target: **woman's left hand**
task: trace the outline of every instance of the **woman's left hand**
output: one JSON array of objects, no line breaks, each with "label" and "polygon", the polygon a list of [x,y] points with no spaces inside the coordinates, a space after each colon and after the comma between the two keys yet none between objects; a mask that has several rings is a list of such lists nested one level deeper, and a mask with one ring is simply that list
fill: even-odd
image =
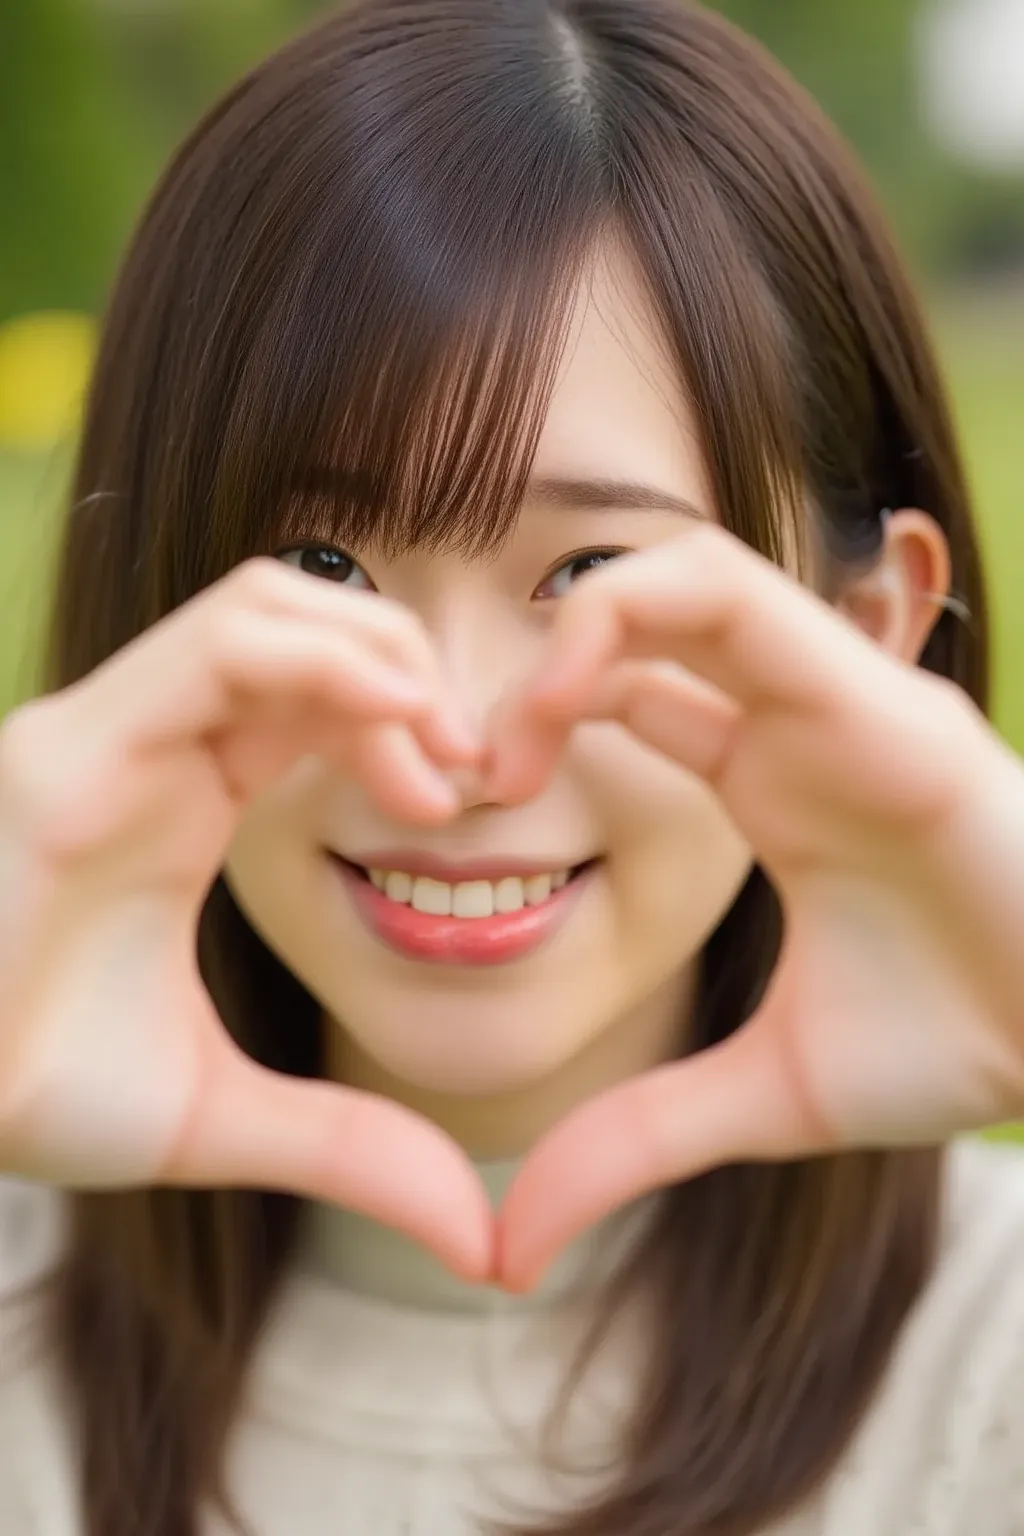
[{"label": "woman's left hand", "polygon": [[671,543],[622,559],[583,579],[560,604],[545,668],[505,713],[494,750],[502,793],[524,799],[540,788],[574,725],[585,718],[614,719],[712,786],[779,894],[786,919],[782,953],[762,1005],[744,1026],[722,1044],[623,1083],[576,1109],[536,1146],[510,1192],[501,1216],[502,1282],[526,1290],[567,1242],[603,1214],[643,1193],[728,1162],[790,1159],[854,1148],[939,1143],[964,1130],[1024,1116],[1024,769],[963,692],[951,683],[893,658],[836,611],[735,538],[713,524],[699,524]]}]

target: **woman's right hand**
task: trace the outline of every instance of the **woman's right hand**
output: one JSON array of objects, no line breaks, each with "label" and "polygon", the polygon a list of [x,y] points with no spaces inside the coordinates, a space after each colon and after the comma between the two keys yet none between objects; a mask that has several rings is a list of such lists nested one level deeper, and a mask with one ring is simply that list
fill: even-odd
[{"label": "woman's right hand", "polygon": [[349,1206],[406,1232],[468,1278],[487,1278],[491,1261],[491,1211],[469,1162],[440,1130],[397,1104],[328,1083],[289,1078],[258,1066],[229,1037],[200,978],[196,950],[198,916],[246,806],[301,757],[313,752],[359,778],[383,810],[403,819],[440,823],[458,808],[443,770],[471,760],[476,748],[447,709],[432,646],[414,616],[379,596],[322,582],[267,557],[246,562],[140,636],[77,684],[15,710],[0,727],[0,1171],[75,1188],[170,1185],[273,1188]]}]

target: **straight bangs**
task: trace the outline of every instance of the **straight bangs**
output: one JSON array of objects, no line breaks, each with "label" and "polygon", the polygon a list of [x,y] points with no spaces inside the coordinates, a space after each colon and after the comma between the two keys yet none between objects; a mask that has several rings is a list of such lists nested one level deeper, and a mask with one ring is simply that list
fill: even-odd
[{"label": "straight bangs", "polygon": [[[442,230],[436,260],[421,266],[407,246],[393,263],[374,264],[367,252],[343,252],[337,273],[324,266],[295,298],[283,287],[250,362],[253,389],[243,380],[220,471],[215,522],[229,530],[231,563],[253,547],[269,551],[295,541],[334,543],[390,559],[413,546],[480,557],[500,548],[521,506],[568,328],[572,301],[587,254],[567,232],[546,227],[543,209],[531,198],[520,219],[494,234],[498,251],[484,261],[449,259]],[[345,278],[354,295],[317,334],[310,321],[325,309],[321,285],[331,286]],[[259,506],[256,524],[244,509]]]},{"label": "straight bangs", "polygon": [[[157,201],[181,205],[181,180],[203,178],[178,239],[182,252],[209,251],[192,284],[169,272],[167,303],[184,305],[171,347],[183,349],[176,371],[190,395],[180,462],[187,464],[190,499],[159,520],[176,546],[156,557],[177,576],[157,606],[174,607],[245,557],[309,538],[392,555],[413,545],[482,555],[499,547],[518,514],[570,323],[575,294],[611,215],[608,178],[594,137],[573,101],[571,63],[553,30],[538,29],[536,7],[506,8],[496,28],[492,8],[459,9],[460,45],[451,54],[443,25],[417,26],[411,8],[354,8],[287,49],[270,70],[256,71],[205,129],[204,166],[186,143]],[[185,350],[193,311],[218,317],[213,333]],[[186,472],[170,464],[163,489]],[[150,222],[150,240],[163,221],[157,205]],[[200,444],[216,447],[203,472]]]},{"label": "straight bangs", "polygon": [[[734,535],[834,595],[882,549],[884,508],[921,507],[944,530],[961,610],[943,609],[919,664],[955,681],[984,709],[988,690],[988,621],[980,553],[945,390],[906,275],[860,172],[820,112],[763,52],[717,14],[685,0],[354,0],[328,15],[240,82],[186,139],[151,199],[114,285],[86,410],[43,670],[43,692],[67,687],[248,556],[309,540],[391,555],[412,545],[479,556],[499,548],[518,514],[580,288],[611,237],[631,256],[692,408],[715,515]],[[613,1287],[566,1389],[572,1390],[633,1284],[651,1282],[654,1316],[635,1416],[606,1492],[529,1529],[541,1536],[751,1536],[819,1488],[851,1444],[935,1261],[941,1209],[941,1154],[928,1148],[719,1169],[667,1191],[660,1219]],[[52,1293],[54,1335],[78,1430],[83,1529],[91,1536],[198,1536],[209,1500],[231,1516],[228,1446],[257,1341],[297,1247],[299,1201],[259,1191],[149,1190],[76,1195],[72,1241]],[[197,942],[203,977],[225,1025],[247,1052],[276,1070],[314,1077],[324,1069],[318,1006],[252,928],[219,879],[204,909]],[[784,940],[784,914],[765,872],[757,867],[703,950],[688,1052],[713,1046],[743,1026],[763,997]]]}]

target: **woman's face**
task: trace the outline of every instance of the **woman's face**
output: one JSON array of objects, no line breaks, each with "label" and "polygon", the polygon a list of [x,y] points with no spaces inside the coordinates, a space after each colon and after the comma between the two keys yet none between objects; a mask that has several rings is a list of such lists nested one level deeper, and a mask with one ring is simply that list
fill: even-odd
[{"label": "woman's face", "polygon": [[[578,726],[561,764],[537,799],[516,808],[493,802],[471,773],[459,773],[463,812],[443,828],[426,830],[384,818],[361,788],[318,759],[306,758],[250,809],[229,851],[227,881],[254,928],[324,1006],[336,1074],[428,1112],[480,1157],[519,1152],[574,1102],[677,1051],[686,1020],[695,959],[750,870],[751,854],[706,786],[610,722]],[[484,727],[491,709],[540,661],[559,597],[588,565],[579,553],[641,549],[673,537],[685,512],[656,506],[553,505],[550,482],[626,482],[690,504],[697,516],[714,516],[692,421],[680,383],[661,347],[640,287],[625,262],[608,257],[578,297],[571,335],[539,444],[530,494],[513,535],[499,557],[476,561],[415,551],[387,562],[354,548],[345,552],[362,563],[351,575],[417,612],[436,643],[447,678],[465,713]],[[382,893],[334,857],[390,876]],[[454,901],[456,913],[499,909],[499,917],[436,915]],[[587,866],[560,889],[564,875]]]}]

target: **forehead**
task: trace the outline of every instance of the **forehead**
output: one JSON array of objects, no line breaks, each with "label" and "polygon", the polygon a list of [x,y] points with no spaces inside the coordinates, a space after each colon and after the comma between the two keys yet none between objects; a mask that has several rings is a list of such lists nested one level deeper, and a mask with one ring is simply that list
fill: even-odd
[{"label": "forehead", "polygon": [[637,271],[627,256],[616,249],[602,252],[581,279],[574,300],[566,344],[538,444],[533,477],[540,480],[550,475],[618,478],[651,483],[710,510],[710,494],[694,417],[682,374]]}]

